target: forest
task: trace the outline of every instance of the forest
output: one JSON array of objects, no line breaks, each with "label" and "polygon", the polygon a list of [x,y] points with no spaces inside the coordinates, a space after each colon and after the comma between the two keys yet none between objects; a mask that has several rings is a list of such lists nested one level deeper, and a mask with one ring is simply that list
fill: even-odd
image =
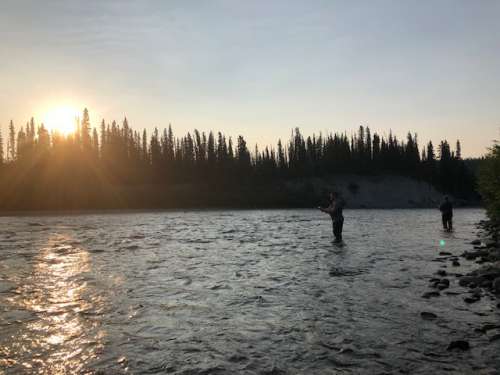
[{"label": "forest", "polygon": [[0,210],[112,208],[226,207],[305,207],[316,203],[317,197],[289,200],[283,192],[283,181],[345,174],[406,176],[429,182],[440,191],[466,200],[475,195],[475,175],[470,172],[462,158],[460,140],[452,146],[445,139],[435,147],[431,141],[420,147],[416,134],[408,133],[406,139],[400,140],[390,132],[388,136],[382,136],[361,125],[356,134],[337,133],[304,136],[297,127],[286,142],[278,140],[276,145],[262,148],[248,146],[242,135],[232,138],[220,132],[201,133],[197,130],[180,137],[175,137],[171,126],[161,130],[156,128],[151,132],[134,130],[125,118],[122,123],[102,121],[98,127],[91,126],[89,112],[85,109],[73,133],[66,135],[53,131],[49,132],[43,124],[36,124],[33,118],[20,128],[11,121],[5,138],[0,133]]}]

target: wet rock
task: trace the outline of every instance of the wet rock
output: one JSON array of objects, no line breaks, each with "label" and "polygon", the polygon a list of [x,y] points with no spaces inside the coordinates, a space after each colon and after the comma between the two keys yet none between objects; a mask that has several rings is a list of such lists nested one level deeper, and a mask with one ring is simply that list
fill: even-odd
[{"label": "wet rock", "polygon": [[452,253],[444,251],[439,252],[439,255],[442,256],[451,256],[452,254]]},{"label": "wet rock", "polygon": [[454,350],[458,350],[465,351],[470,349],[470,347],[469,342],[468,342],[464,340],[455,340],[457,341],[452,341],[449,345],[447,349],[449,351]]},{"label": "wet rock", "polygon": [[436,289],[442,290],[447,289],[449,286],[449,284],[438,283],[436,287],[438,288]]},{"label": "wet rock", "polygon": [[421,312],[421,318],[425,320],[433,320],[437,318],[437,315],[433,313],[429,312]]},{"label": "wet rock", "polygon": [[430,285],[431,288],[437,288],[440,282],[439,281],[435,281],[436,282],[432,282]]},{"label": "wet rock", "polygon": [[460,265],[460,263],[456,260],[455,259],[452,263],[453,266],[455,267],[459,267]]},{"label": "wet rock", "polygon": [[261,373],[264,375],[283,375],[287,372],[277,367],[273,366],[270,370],[264,371]]},{"label": "wet rock", "polygon": [[448,273],[444,270],[438,270],[436,273],[437,275],[442,276],[446,276],[447,274]]},{"label": "wet rock", "polygon": [[478,239],[471,241],[470,244],[475,245],[480,245],[481,243],[482,242]]},{"label": "wet rock", "polygon": [[464,300],[467,304],[471,304],[479,301],[481,297],[474,295],[470,297],[465,297]]},{"label": "wet rock", "polygon": [[481,288],[474,288],[469,291],[469,293],[470,293],[474,296],[482,297],[480,296],[482,296],[482,292]]},{"label": "wet rock", "polygon": [[470,285],[471,284],[477,284],[479,279],[477,278],[479,277],[471,276],[464,276],[459,279],[459,285],[463,287],[466,287]]},{"label": "wet rock", "polygon": [[345,345],[347,346],[343,346],[339,351],[339,353],[344,354],[354,353],[354,347],[351,345]]},{"label": "wet rock", "polygon": [[493,251],[491,251],[487,258],[489,262],[498,262],[500,259],[500,250],[496,249]]},{"label": "wet rock", "polygon": [[492,287],[492,282],[489,280],[483,280],[480,285],[480,287],[484,288],[488,288],[488,289]]},{"label": "wet rock", "polygon": [[430,281],[432,283],[438,283],[442,280],[439,278],[431,278]]},{"label": "wet rock", "polygon": [[240,354],[234,354],[228,358],[229,361],[235,363],[246,361],[249,359],[245,356]]},{"label": "wet rock", "polygon": [[500,329],[500,325],[494,324],[485,324],[478,330],[480,331],[484,333],[485,333],[492,330],[496,330]]},{"label": "wet rock", "polygon": [[484,257],[489,255],[489,252],[486,250],[478,250],[474,251],[467,252],[469,251],[467,251],[462,254],[463,258],[464,257],[468,260],[473,260],[480,257]]},{"label": "wet rock", "polygon": [[475,254],[468,252],[466,252],[462,255],[465,259],[470,260],[474,260],[476,258]]},{"label": "wet rock", "polygon": [[486,248],[495,248],[497,246],[497,242],[493,240],[490,240],[486,242],[485,245]]},{"label": "wet rock", "polygon": [[440,295],[440,293],[436,291],[430,291],[432,292],[427,292],[422,295],[422,298],[424,298],[428,299],[432,297],[439,297]]},{"label": "wet rock", "polygon": [[496,293],[500,293],[500,277],[498,277],[494,279],[492,283],[492,288]]},{"label": "wet rock", "polygon": [[487,334],[489,341],[491,342],[495,341],[500,340],[500,331],[499,329],[495,329],[495,330],[488,331]]},{"label": "wet rock", "polygon": [[496,263],[493,265],[488,265],[470,273],[470,276],[475,276],[479,278],[487,279],[492,281],[498,277],[500,277],[500,265]]}]

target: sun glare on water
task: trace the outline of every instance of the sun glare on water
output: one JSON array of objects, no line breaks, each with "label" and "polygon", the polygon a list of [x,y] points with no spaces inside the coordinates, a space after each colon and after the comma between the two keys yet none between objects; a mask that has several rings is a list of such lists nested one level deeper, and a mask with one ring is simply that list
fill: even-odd
[{"label": "sun glare on water", "polygon": [[43,121],[46,127],[50,131],[54,131],[64,135],[68,135],[76,131],[76,122],[79,115],[79,111],[72,107],[66,106],[61,106],[52,109],[45,114]]}]

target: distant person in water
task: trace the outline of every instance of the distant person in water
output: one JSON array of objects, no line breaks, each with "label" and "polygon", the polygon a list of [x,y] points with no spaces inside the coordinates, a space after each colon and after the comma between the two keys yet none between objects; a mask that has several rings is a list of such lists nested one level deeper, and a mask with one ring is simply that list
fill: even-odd
[{"label": "distant person in water", "polygon": [[445,196],[444,199],[439,208],[442,214],[442,222],[444,230],[449,231],[453,230],[452,229],[453,207],[451,201],[450,201],[448,196]]},{"label": "distant person in water", "polygon": [[334,243],[338,243],[342,242],[342,233],[344,220],[343,213],[343,209],[345,205],[344,200],[340,196],[338,192],[331,192],[330,195],[330,203],[328,207],[324,208],[318,207],[321,211],[327,213],[331,216],[333,227],[333,232],[335,239]]}]

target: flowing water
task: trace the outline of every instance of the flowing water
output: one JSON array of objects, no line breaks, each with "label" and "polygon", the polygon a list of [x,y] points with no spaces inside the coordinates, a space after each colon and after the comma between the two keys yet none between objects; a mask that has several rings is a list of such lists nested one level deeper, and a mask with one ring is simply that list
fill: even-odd
[{"label": "flowing water", "polygon": [[[441,232],[439,212],[435,210],[346,210],[344,229],[344,246],[333,246],[330,217],[315,210],[183,211],[70,215],[0,217],[0,374],[64,374],[68,373],[137,374],[298,374],[473,373],[479,370],[500,368],[500,342],[492,343],[474,329],[486,323],[498,323],[500,316],[494,302],[487,297],[470,306],[462,301],[466,293],[452,276],[449,293],[437,298],[424,299],[420,296],[429,289],[429,278],[446,264],[448,272],[455,271],[448,262],[435,261],[439,251],[445,250],[457,255],[472,247],[468,243],[475,238],[475,224],[486,216],[481,209],[456,210],[454,234]],[[447,352],[449,341],[464,338],[471,342],[471,351]],[[439,317],[433,321],[422,320],[421,311],[434,312]],[[465,274],[472,265],[465,264],[457,270]]]}]

